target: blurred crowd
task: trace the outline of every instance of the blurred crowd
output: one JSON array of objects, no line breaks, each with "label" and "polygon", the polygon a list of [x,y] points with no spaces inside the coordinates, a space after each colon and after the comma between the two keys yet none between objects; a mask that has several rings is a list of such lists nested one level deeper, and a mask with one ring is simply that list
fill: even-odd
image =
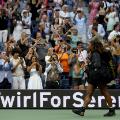
[{"label": "blurred crowd", "polygon": [[87,72],[87,67],[90,62],[89,59],[89,42],[92,40],[99,39],[102,43],[105,48],[111,52],[113,59],[114,65],[116,69],[116,77],[107,87],[114,88],[120,88],[120,21],[119,23],[120,17],[119,13],[120,11],[120,5],[119,0],[0,0],[0,89],[82,89],[87,89],[87,81],[88,77]]}]

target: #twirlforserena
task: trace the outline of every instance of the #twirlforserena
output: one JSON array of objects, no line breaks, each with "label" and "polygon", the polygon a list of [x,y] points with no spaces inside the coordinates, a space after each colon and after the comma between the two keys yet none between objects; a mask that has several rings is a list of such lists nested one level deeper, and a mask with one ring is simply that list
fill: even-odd
[{"label": "#twirlforserena", "polygon": [[[67,106],[67,101],[71,99],[71,96],[63,96],[62,98],[59,96],[53,96],[52,93],[47,91],[48,92],[30,92],[33,93],[29,95],[25,95],[25,93],[22,94],[21,92],[17,92],[16,95],[5,95],[7,96],[2,95],[2,92],[0,95],[0,108],[49,108],[47,107],[52,108],[57,108],[61,107],[66,108]],[[73,98],[77,101],[79,101],[77,97],[77,95],[83,95],[81,94],[80,93],[78,94],[75,94],[74,92],[72,100]],[[74,103],[73,105],[75,108],[77,104]]]},{"label": "#twirlforserena", "polygon": [[[58,93],[57,93],[53,95],[54,91],[53,92],[47,91],[28,91],[27,93],[25,92],[18,92],[12,91],[14,92],[9,92],[9,94],[6,94],[4,90],[3,94],[1,91],[0,94],[0,108],[77,108],[82,107],[84,102],[83,98],[84,94],[81,92],[76,92],[72,93],[69,95],[65,95],[59,96]],[[96,107],[101,108],[103,105],[104,96],[96,96],[98,97],[93,96],[90,105],[89,103],[89,107],[93,108]],[[113,107],[116,107],[117,104],[119,109],[120,105],[120,96],[114,97],[116,96],[110,96],[112,97]]]}]

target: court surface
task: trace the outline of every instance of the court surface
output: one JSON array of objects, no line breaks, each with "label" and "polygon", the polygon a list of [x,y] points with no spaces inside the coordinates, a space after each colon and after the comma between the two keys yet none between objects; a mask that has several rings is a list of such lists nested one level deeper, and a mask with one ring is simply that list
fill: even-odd
[{"label": "court surface", "polygon": [[103,114],[106,113],[107,110],[86,110],[85,116],[83,117],[78,116],[71,112],[71,110],[0,110],[0,120],[120,120],[120,110],[118,110],[116,111],[117,115],[113,117],[103,117]]}]

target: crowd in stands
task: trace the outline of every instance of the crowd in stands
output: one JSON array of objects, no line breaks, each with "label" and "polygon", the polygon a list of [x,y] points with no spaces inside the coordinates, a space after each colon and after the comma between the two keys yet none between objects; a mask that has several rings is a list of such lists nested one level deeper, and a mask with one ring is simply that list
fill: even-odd
[{"label": "crowd in stands", "polygon": [[102,43],[106,50],[110,51],[112,55],[113,67],[114,65],[115,78],[108,85],[109,88],[120,88],[120,20],[120,14],[119,16],[120,9],[120,5],[119,0],[0,0],[0,89],[78,89],[82,90],[87,89],[87,79],[89,79],[88,74],[89,70],[87,69],[91,61],[89,59],[89,42],[93,40],[98,40]]}]

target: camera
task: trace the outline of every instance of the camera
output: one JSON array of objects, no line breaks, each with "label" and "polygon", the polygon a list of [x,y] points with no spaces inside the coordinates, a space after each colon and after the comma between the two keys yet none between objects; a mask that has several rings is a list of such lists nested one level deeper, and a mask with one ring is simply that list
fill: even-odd
[{"label": "camera", "polygon": [[78,50],[76,49],[72,49],[72,52],[75,54],[79,53],[78,52]]}]

